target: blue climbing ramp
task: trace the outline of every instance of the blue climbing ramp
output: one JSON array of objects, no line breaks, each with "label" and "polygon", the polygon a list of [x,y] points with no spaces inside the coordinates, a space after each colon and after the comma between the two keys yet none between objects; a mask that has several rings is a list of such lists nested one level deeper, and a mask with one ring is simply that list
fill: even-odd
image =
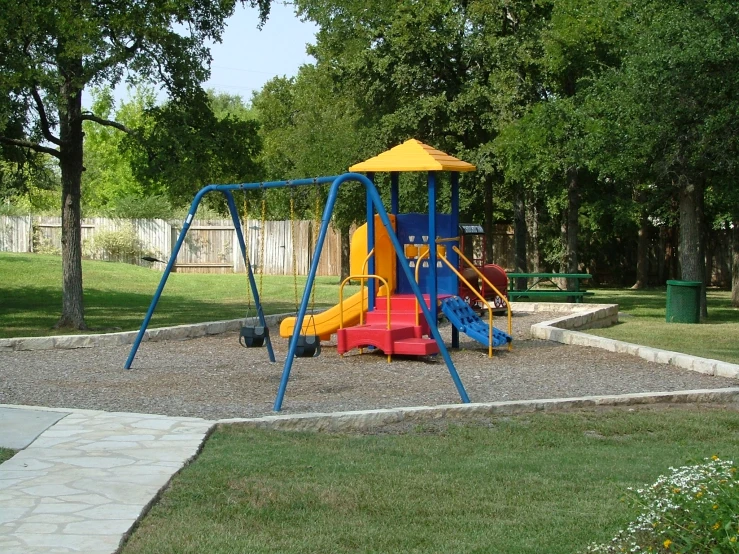
[{"label": "blue climbing ramp", "polygon": [[[452,324],[461,332],[485,346],[489,346],[489,327],[469,305],[464,300],[457,296],[452,296],[445,299],[441,302],[441,310]],[[494,327],[493,328],[493,347],[505,346],[512,341],[512,337],[506,333]]]}]

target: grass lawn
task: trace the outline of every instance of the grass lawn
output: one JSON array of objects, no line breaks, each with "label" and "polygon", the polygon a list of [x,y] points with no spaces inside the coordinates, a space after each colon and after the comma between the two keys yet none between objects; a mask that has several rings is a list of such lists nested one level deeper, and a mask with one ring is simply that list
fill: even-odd
[{"label": "grass lawn", "polygon": [[663,408],[530,415],[492,419],[482,424],[442,427],[421,426],[408,432],[361,435],[272,432],[225,425],[211,436],[198,459],[178,475],[123,549],[123,554],[168,553],[470,552],[571,554],[582,550],[590,541],[606,541],[635,514],[623,500],[626,487],[651,483],[670,466],[696,462],[715,454],[725,459],[739,459],[739,413],[718,408]]},{"label": "grass lawn", "polygon": [[[59,317],[61,309],[61,258],[57,256],[0,253],[0,337],[41,336],[57,333],[51,329]],[[103,332],[113,330],[135,330],[139,328],[161,277],[161,273],[144,268],[127,264],[85,260],[83,264],[83,280],[86,323],[94,330]],[[245,274],[188,274],[172,273],[151,321],[151,327],[156,327],[245,317],[247,280]],[[295,312],[293,276],[265,276],[263,287],[263,305],[265,314]],[[338,277],[318,277],[316,289],[316,307],[326,308],[338,302]],[[307,278],[298,276],[298,293],[301,297]],[[357,291],[358,287],[346,286],[345,296]]]},{"label": "grass lawn", "polygon": [[735,363],[739,363],[739,309],[731,307],[730,292],[726,291],[709,290],[707,294],[708,318],[703,324],[683,324],[669,323],[665,322],[666,298],[666,289],[654,289],[643,291],[604,289],[597,291],[591,302],[619,304],[620,311],[626,314],[616,326],[586,332],[613,339]]},{"label": "grass lawn", "polygon": [[1,463],[11,458],[15,453],[15,451],[13,450],[8,449],[0,447],[0,463]]},{"label": "grass lawn", "polygon": [[[702,325],[668,324],[664,321],[666,294],[664,288],[645,291],[601,289],[588,301],[602,303],[619,303],[621,311],[633,316],[608,329],[589,331],[602,336],[731,362],[739,363],[739,310],[731,307],[729,292],[708,291],[709,319]],[[43,336],[58,333],[52,329],[59,316],[61,305],[61,258],[57,256],[0,253],[0,337]],[[83,261],[83,271],[86,321],[93,331],[134,330],[139,328],[161,276],[158,272],[127,264],[90,261]],[[247,281],[244,274],[175,274],[171,275],[151,322],[151,327],[157,327],[243,317],[246,313]],[[263,296],[265,314],[295,312],[294,285],[292,276],[264,276]],[[338,299],[337,277],[319,277],[316,289],[316,308],[321,309],[335,304]],[[306,277],[298,277],[298,291],[301,296]],[[345,297],[359,289],[354,286],[346,288]]]}]

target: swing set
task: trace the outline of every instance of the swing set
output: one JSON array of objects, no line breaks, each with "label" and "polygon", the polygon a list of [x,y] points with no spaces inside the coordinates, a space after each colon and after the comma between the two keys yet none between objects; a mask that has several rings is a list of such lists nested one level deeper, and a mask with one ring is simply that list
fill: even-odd
[{"label": "swing set", "polygon": [[[130,369],[170,273],[201,200],[207,194],[215,192],[225,196],[245,265],[247,278],[247,315],[238,340],[247,348],[265,347],[270,361],[275,362],[274,351],[260,300],[264,273],[265,193],[266,189],[287,187],[291,189],[291,226],[295,226],[295,190],[312,185],[316,195],[316,227],[321,226],[315,241],[305,288],[298,304],[296,251],[293,245],[293,271],[297,316],[282,321],[279,334],[290,339],[273,410],[280,411],[294,359],[321,355],[320,340],[336,332],[338,342],[337,351],[341,354],[355,347],[372,346],[382,349],[389,358],[394,354],[419,355],[439,354],[444,361],[462,402],[470,401],[438,328],[439,310],[452,322],[452,347],[458,347],[460,331],[489,348],[489,357],[495,347],[511,344],[511,318],[508,302],[508,334],[494,328],[492,309],[487,322],[482,321],[476,312],[458,296],[459,283],[471,285],[457,268],[462,263],[470,264],[455,245],[446,250],[445,243],[459,242],[459,172],[475,170],[473,166],[412,139],[376,157],[351,167],[344,175],[297,180],[205,186],[196,194],[161,279],[124,366]],[[367,283],[367,288],[356,295],[358,306],[351,309],[368,314],[365,322],[360,315],[358,325],[344,327],[345,301],[340,299],[338,307],[315,314],[315,279],[322,250],[340,186],[351,181],[362,184],[366,194],[367,220],[363,247],[356,250],[361,276]],[[233,191],[262,191],[262,219],[258,285],[249,259]],[[428,214],[398,214],[398,172],[428,170]],[[451,210],[449,214],[437,213],[437,174],[442,171],[451,172]],[[374,182],[375,171],[390,171],[391,214],[386,210]],[[321,185],[331,185],[319,222]],[[504,295],[479,271],[477,276],[500,295]],[[243,219],[245,225],[247,211],[245,203]],[[385,288],[375,289],[381,281]]]},{"label": "swing set", "polygon": [[[241,327],[239,341],[241,345],[246,348],[263,347],[269,339],[269,327],[262,325],[258,318],[256,307],[259,299],[263,298],[263,282],[265,261],[266,208],[266,191],[262,187],[261,202],[261,220],[258,247],[259,254],[258,265],[253,264],[248,255],[248,248],[245,249],[245,264],[247,268],[246,312],[243,326]],[[312,334],[299,334],[295,357],[318,357],[321,351],[320,338],[315,332]],[[295,313],[297,314],[299,303],[296,243],[293,239],[292,244],[292,267],[295,303]],[[255,306],[252,311],[252,297],[248,275],[249,268],[253,271],[254,267],[259,267],[258,296],[254,297]],[[290,189],[290,217],[292,238],[296,237],[295,194],[295,188]],[[248,207],[246,190],[243,190],[243,213],[241,225],[243,229],[247,228]],[[315,186],[315,201],[316,229],[320,224],[320,194]],[[308,325],[309,329],[315,313],[315,280],[311,292],[311,314]]]}]

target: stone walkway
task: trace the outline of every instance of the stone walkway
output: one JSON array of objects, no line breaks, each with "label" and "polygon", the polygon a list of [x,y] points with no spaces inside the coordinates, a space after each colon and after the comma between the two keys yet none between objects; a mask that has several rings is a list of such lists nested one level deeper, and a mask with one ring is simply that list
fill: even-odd
[{"label": "stone walkway", "polygon": [[194,418],[176,418],[152,415],[85,411],[74,411],[65,415],[26,448],[0,466],[0,551],[4,554],[66,553],[111,554],[117,550],[122,540],[142,513],[177,471],[197,454],[213,422]]}]

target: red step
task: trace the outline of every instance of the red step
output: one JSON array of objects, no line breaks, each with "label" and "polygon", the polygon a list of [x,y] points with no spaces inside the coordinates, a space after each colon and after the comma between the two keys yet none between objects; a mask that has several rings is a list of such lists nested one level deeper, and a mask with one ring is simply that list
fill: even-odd
[{"label": "red step", "polygon": [[[416,326],[416,313],[407,311],[396,311],[394,308],[391,313],[391,324]],[[378,309],[367,313],[365,317],[366,324],[387,325],[387,312],[383,309]],[[419,318],[419,322],[423,325],[425,325],[425,319],[422,314]]]},{"label": "red step", "polygon": [[[392,312],[401,311],[414,312],[416,309],[416,296],[413,294],[393,294],[391,297],[391,308]],[[376,299],[375,307],[379,310],[385,310],[387,303],[387,297],[379,294]],[[423,296],[427,307],[430,307],[429,297],[427,294]],[[420,305],[418,309],[421,313]]]},{"label": "red step", "polygon": [[427,338],[413,338],[409,339],[403,339],[395,342],[393,346],[394,350],[393,354],[414,355],[422,356],[425,355],[430,355],[439,353],[439,348],[435,339]]},{"label": "red step", "polygon": [[337,330],[337,350],[341,354],[353,349],[369,346],[373,346],[381,350],[386,354],[401,353],[396,351],[395,345],[399,342],[410,340],[422,340],[420,327],[408,325],[392,325],[388,330],[385,324],[381,325],[375,324],[366,324]]}]

